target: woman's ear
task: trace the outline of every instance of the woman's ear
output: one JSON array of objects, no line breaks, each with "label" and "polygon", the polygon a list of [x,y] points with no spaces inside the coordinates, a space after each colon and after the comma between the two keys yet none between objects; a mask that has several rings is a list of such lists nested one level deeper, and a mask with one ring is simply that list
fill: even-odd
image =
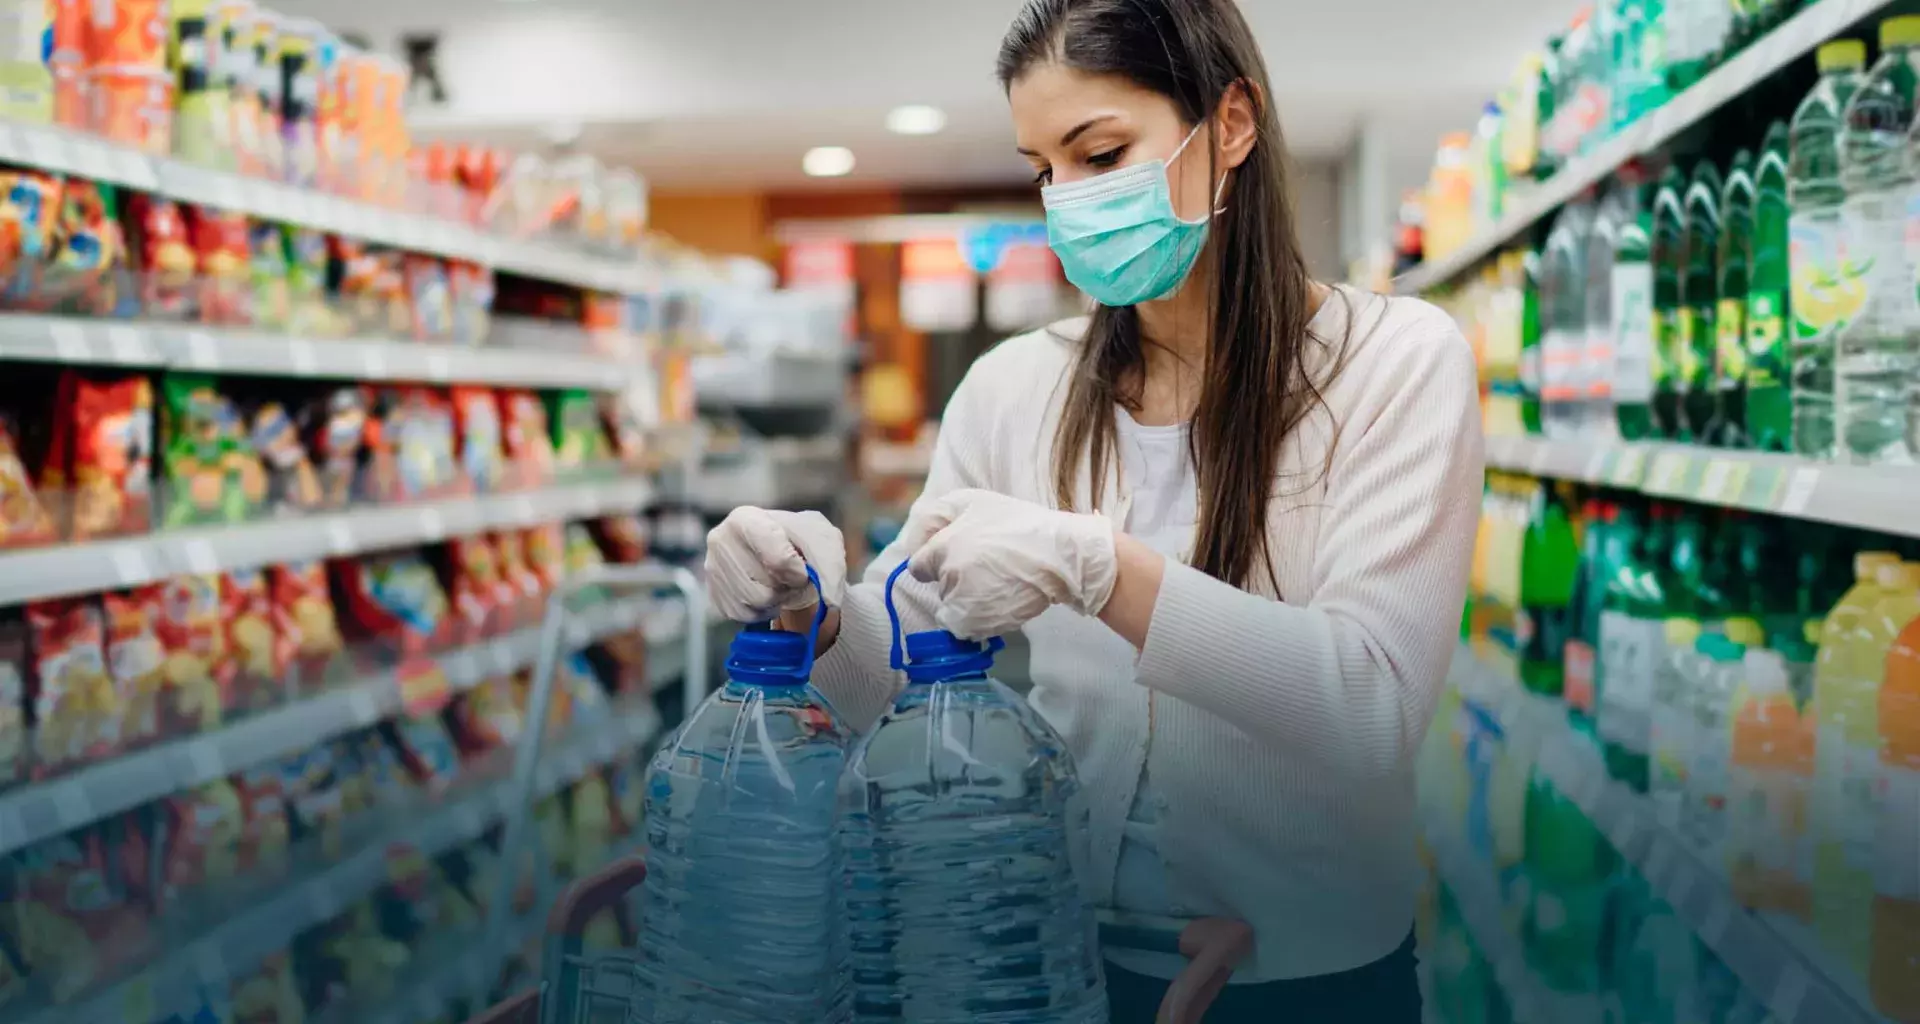
[{"label": "woman's ear", "polygon": [[1258,113],[1265,101],[1257,85],[1244,78],[1230,85],[1222,97],[1215,112],[1215,134],[1218,159],[1226,169],[1238,168],[1248,157],[1258,140],[1260,118]]}]

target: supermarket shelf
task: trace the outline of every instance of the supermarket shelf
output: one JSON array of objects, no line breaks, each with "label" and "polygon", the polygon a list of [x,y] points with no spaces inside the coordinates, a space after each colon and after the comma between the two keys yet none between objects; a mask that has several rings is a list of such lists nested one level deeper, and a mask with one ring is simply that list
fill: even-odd
[{"label": "supermarket shelf", "polygon": [[1588,154],[1574,160],[1547,181],[1509,203],[1509,211],[1501,220],[1447,257],[1415,268],[1395,282],[1400,294],[1418,294],[1453,280],[1568,202],[1607,178],[1627,162],[1655,151],[1787,65],[1796,62],[1845,29],[1891,4],[1893,0],[1816,0],[1796,15],[1655,111],[1628,126]]},{"label": "supermarket shelf", "polygon": [[[401,683],[393,671],[384,673],[252,716],[219,731],[174,741],[106,761],[65,776],[0,794],[0,856],[222,777],[283,758],[325,740],[390,718],[402,712]],[[513,672],[536,663],[540,632],[536,626],[436,657],[453,691],[463,692],[494,676]],[[611,603],[574,619],[568,640],[574,649],[639,626],[646,629],[651,646],[666,647],[684,631],[684,616],[636,600]],[[658,669],[669,680],[677,677],[683,657],[661,657]]]},{"label": "supermarket shelf", "polygon": [[199,205],[209,205],[263,219],[299,225],[393,247],[488,265],[510,273],[605,291],[633,293],[648,290],[647,275],[636,261],[596,256],[549,244],[493,235],[456,221],[382,206],[151,156],[125,146],[55,128],[17,123],[0,123],[0,162],[79,176]]},{"label": "supermarket shelf", "polygon": [[1472,854],[1454,829],[1447,827],[1436,814],[1423,814],[1423,833],[1440,878],[1452,892],[1472,940],[1491,967],[1518,1024],[1601,1024],[1604,1009],[1597,997],[1553,992],[1528,966],[1517,937],[1503,919],[1499,881],[1493,869]]},{"label": "supermarket shelf", "polygon": [[1507,673],[1463,650],[1455,660],[1453,677],[1462,694],[1493,713],[1510,732],[1539,739],[1538,769],[1569,797],[1700,939],[1765,1006],[1780,1024],[1883,1024],[1855,979],[1825,968],[1823,960],[1803,948],[1803,939],[1768,916],[1752,914],[1740,906],[1721,873],[1657,817],[1647,798],[1610,778],[1598,750],[1578,740],[1561,703],[1525,693]]},{"label": "supermarket shelf", "polygon": [[520,387],[621,390],[650,370],[646,367],[590,355],[559,351],[455,346],[451,344],[382,340],[319,340],[268,333],[169,324],[0,313],[0,359],[111,366],[169,368],[215,373],[328,379],[483,384]]},{"label": "supermarket shelf", "polygon": [[779,353],[769,354],[730,353],[696,360],[693,365],[693,378],[699,405],[711,409],[768,408],[793,409],[827,409],[847,401],[845,386],[848,373],[845,358],[831,353]]},{"label": "supermarket shelf", "polygon": [[613,477],[600,481],[557,485],[533,491],[413,503],[296,518],[269,519],[240,524],[169,530],[134,538],[18,550],[0,554],[0,606],[128,587],[185,574],[200,574],[360,554],[440,541],[453,536],[640,510],[653,501],[654,487],[646,477]]},{"label": "supermarket shelf", "polygon": [[1491,437],[1486,440],[1486,465],[1491,468],[1638,491],[1646,495],[1832,523],[1903,536],[1920,536],[1920,468],[1893,466],[1858,466],[1814,461],[1795,456],[1706,448],[1689,445],[1548,440],[1535,437]]},{"label": "supermarket shelf", "polygon": [[[515,792],[509,775],[455,796],[423,814],[399,815],[394,827],[360,845],[347,857],[321,866],[263,899],[247,901],[246,908],[189,944],[177,948],[137,976],[108,987],[81,1005],[49,1007],[24,1024],[123,1024],[128,1006],[151,1006],[163,1020],[170,1014],[190,1014],[202,989],[225,990],[230,979],[246,977],[270,955],[288,947],[301,932],[330,920],[389,880],[389,860],[394,848],[406,848],[428,858],[478,839],[501,818],[514,811]],[[661,722],[649,703],[643,702],[636,711],[576,726],[540,764],[536,777],[536,797],[545,797],[571,784],[593,769],[646,744],[659,732]],[[512,762],[509,749],[495,767],[504,768]]]},{"label": "supermarket shelf", "polygon": [[724,455],[710,454],[689,490],[689,497],[707,513],[723,514],[743,505],[789,508],[804,507],[830,500],[845,490],[846,476],[845,440],[833,434],[810,438],[744,438],[738,450]]}]

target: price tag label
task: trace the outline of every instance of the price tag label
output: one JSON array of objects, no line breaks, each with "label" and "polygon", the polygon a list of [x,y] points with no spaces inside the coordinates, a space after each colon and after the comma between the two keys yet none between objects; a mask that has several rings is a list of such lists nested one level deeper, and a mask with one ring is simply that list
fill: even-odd
[{"label": "price tag label", "polygon": [[330,553],[336,557],[355,553],[358,548],[347,521],[338,517],[328,520],[326,527],[327,542]]},{"label": "price tag label", "polygon": [[220,564],[212,545],[207,539],[192,539],[182,545],[182,557],[188,572],[193,575],[211,575],[220,571]]},{"label": "price tag label", "polygon": [[1605,446],[1598,446],[1591,453],[1582,471],[1581,480],[1590,483],[1597,483],[1606,481],[1608,467],[1615,454],[1615,449]]},{"label": "price tag label", "polygon": [[153,575],[143,548],[135,544],[123,544],[112,548],[110,555],[116,576],[121,586],[129,586],[146,582],[152,579]]},{"label": "price tag label", "polygon": [[1540,476],[1545,473],[1553,453],[1551,446],[1545,443],[1535,442],[1527,446],[1526,457],[1526,468],[1529,475]]},{"label": "price tag label", "polygon": [[157,183],[151,160],[138,151],[127,147],[115,147],[110,152],[110,160],[112,167],[112,178],[127,186],[142,190],[152,190]]},{"label": "price tag label", "polygon": [[76,323],[56,319],[49,324],[49,331],[56,355],[61,362],[92,362],[93,356],[84,329]]},{"label": "price tag label", "polygon": [[47,131],[36,129],[23,129],[27,157],[30,162],[43,169],[61,172],[72,171],[68,146],[62,138]]},{"label": "price tag label", "polygon": [[226,774],[224,761],[216,744],[208,740],[202,739],[190,743],[187,751],[193,774],[197,783],[218,778]]},{"label": "price tag label", "polygon": [[369,379],[387,379],[389,372],[385,349],[376,344],[368,344],[363,347],[362,356],[364,376]]},{"label": "price tag label", "polygon": [[1708,463],[1699,493],[1701,500],[1706,503],[1725,505],[1738,505],[1743,495],[1751,470],[1750,464],[1741,461],[1728,459],[1713,459]]},{"label": "price tag label", "polygon": [[1659,455],[1654,460],[1646,484],[1646,490],[1659,495],[1680,497],[1690,464],[1688,457],[1678,453],[1669,452]]},{"label": "price tag label", "polygon": [[1808,977],[1804,969],[1789,959],[1784,964],[1775,986],[1769,1006],[1775,1018],[1788,1024],[1797,1020],[1799,1011],[1809,989]]},{"label": "price tag label", "polygon": [[1785,494],[1779,505],[1779,513],[1788,516],[1799,516],[1804,514],[1816,492],[1820,481],[1820,470],[1816,468],[1807,467],[1794,470],[1786,488]]},{"label": "price tag label", "polygon": [[68,780],[62,783],[56,783],[52,795],[53,806],[57,820],[61,823],[64,831],[95,820],[94,807],[79,780]]},{"label": "price tag label", "polygon": [[1621,450],[1612,467],[1607,480],[1615,487],[1628,488],[1637,487],[1641,483],[1645,470],[1646,454],[1642,449],[1629,447]]},{"label": "price tag label", "polygon": [[424,508],[419,511],[419,533],[426,541],[438,541],[443,539],[446,535],[444,519],[440,511],[435,508]]},{"label": "price tag label", "polygon": [[312,376],[318,372],[318,359],[314,344],[307,339],[296,338],[288,342],[290,360],[295,373],[302,376]]},{"label": "price tag label", "polygon": [[106,332],[109,349],[115,362],[123,364],[145,364],[153,361],[154,352],[146,334],[132,327],[121,325],[107,327]]},{"label": "price tag label", "polygon": [[199,369],[218,370],[221,362],[218,349],[211,335],[202,331],[188,331],[186,334],[187,358],[189,365]]},{"label": "price tag label", "polygon": [[426,354],[426,374],[429,380],[437,382],[446,382],[452,378],[452,363],[451,358],[446,352],[431,351]]}]

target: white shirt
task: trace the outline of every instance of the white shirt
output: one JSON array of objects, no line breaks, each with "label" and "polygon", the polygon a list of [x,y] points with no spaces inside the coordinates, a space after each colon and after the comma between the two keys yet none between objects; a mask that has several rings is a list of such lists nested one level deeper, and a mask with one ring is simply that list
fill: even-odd
[{"label": "white shirt", "polygon": [[[1090,811],[1090,890],[1112,900],[1142,770],[1166,804],[1156,839],[1170,903],[1182,917],[1233,917],[1253,925],[1257,951],[1235,980],[1260,981],[1343,972],[1389,955],[1408,935],[1423,875],[1415,850],[1414,761],[1436,704],[1455,643],[1478,515],[1483,470],[1477,373],[1470,349],[1448,316],[1425,302],[1339,290],[1315,318],[1303,358],[1325,401],[1293,430],[1280,453],[1267,520],[1274,580],[1259,571],[1244,591],[1169,558],[1144,644],[1138,651],[1098,621],[1057,606],[1024,627],[1032,649],[1030,702],[1058,731],[1073,753]],[[1071,321],[1005,342],[976,362],[948,405],[922,501],[963,488],[983,488],[1052,506],[1051,448],[1085,321]],[[890,548],[846,594],[839,642],[816,664],[814,681],[857,728],[876,719],[900,683],[886,667],[890,630],[880,586],[903,554]],[[931,628],[936,590],[903,577],[895,596],[908,631]],[[1083,467],[1076,507],[1115,516],[1138,487],[1111,472],[1106,494],[1089,495]]]}]

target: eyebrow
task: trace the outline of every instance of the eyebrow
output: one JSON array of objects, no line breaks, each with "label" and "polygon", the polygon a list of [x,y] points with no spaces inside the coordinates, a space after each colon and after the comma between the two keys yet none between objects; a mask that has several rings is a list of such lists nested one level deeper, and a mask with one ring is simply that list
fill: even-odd
[{"label": "eyebrow", "polygon": [[[1064,146],[1070,145],[1083,134],[1098,124],[1119,119],[1117,115],[1108,114],[1095,117],[1083,122],[1066,133],[1061,139],[1059,145]],[[1016,147],[1017,151],[1023,155],[1030,156],[1039,155],[1024,148]]]}]

